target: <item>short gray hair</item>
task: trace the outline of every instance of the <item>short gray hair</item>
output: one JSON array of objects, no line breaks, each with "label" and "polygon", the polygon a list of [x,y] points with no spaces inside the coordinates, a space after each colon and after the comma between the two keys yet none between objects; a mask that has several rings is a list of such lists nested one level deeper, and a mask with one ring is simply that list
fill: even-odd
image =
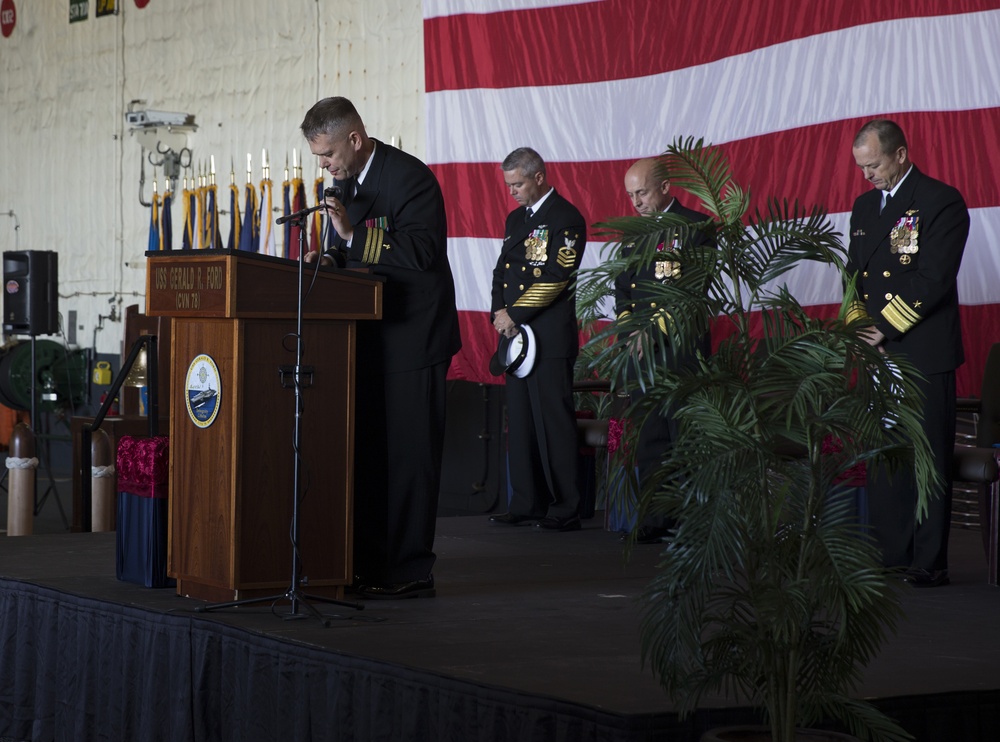
[{"label": "short gray hair", "polygon": [[345,97],[328,97],[319,101],[310,108],[300,126],[302,132],[307,141],[311,141],[321,135],[339,134],[347,129],[354,129],[363,130],[363,122],[352,102]]},{"label": "short gray hair", "polygon": [[526,176],[530,177],[540,172],[545,174],[545,165],[544,161],[536,151],[527,147],[521,147],[512,151],[503,161],[501,167],[503,171],[512,171],[518,169]]}]

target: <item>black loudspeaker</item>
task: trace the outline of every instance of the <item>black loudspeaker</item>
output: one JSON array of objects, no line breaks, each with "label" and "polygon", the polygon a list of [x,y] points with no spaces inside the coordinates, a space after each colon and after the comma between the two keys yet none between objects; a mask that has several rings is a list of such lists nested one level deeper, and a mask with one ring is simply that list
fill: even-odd
[{"label": "black loudspeaker", "polygon": [[31,251],[3,252],[4,301],[3,306],[3,330],[10,334],[43,335],[58,334],[58,286],[57,253],[53,251]]}]

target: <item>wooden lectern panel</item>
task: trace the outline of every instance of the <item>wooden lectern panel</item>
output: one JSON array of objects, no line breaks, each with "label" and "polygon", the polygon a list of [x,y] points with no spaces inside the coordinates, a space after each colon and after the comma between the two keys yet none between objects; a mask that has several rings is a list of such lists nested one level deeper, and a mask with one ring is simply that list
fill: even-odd
[{"label": "wooden lectern panel", "polygon": [[[312,368],[312,382],[305,376],[298,409],[290,371],[283,379],[280,368],[295,369],[299,266],[288,261],[235,251],[208,250],[147,254],[147,315],[172,316],[170,377],[169,574],[177,580],[178,594],[219,602],[285,593],[292,585],[292,529],[295,498],[299,495],[298,542],[302,577],[308,578],[307,591],[339,598],[352,579],[352,477],[356,330],[355,319],[381,319],[382,278],[346,271],[320,271],[304,303],[302,369]],[[296,421],[301,425],[298,454],[295,447]],[[214,387],[200,377],[218,376]],[[204,416],[206,400],[215,416]]]},{"label": "wooden lectern panel", "polygon": [[[279,320],[175,320],[173,378],[183,380],[171,396],[171,469],[170,574],[178,580],[178,593],[211,600],[228,600],[281,591],[291,586],[291,531],[295,485],[295,394],[292,388],[282,388],[279,366],[295,364],[294,352],[282,349],[295,324]],[[308,322],[302,327],[306,352],[302,365],[314,367],[313,385],[302,390],[299,539],[302,575],[309,577],[309,589],[351,582],[352,531],[350,502],[353,429],[353,375],[351,363],[355,342],[353,322]],[[220,371],[219,414],[210,426],[200,429],[188,414],[184,383],[191,359],[209,354]]]}]

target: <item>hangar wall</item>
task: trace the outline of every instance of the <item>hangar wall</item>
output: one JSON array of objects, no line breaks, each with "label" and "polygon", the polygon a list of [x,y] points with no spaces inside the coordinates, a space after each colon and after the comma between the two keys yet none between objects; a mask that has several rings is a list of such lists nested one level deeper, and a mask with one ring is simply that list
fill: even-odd
[{"label": "hangar wall", "polygon": [[[193,113],[198,128],[187,140],[192,159],[191,178],[214,157],[223,213],[219,220],[224,241],[229,232],[228,189],[232,165],[241,191],[246,181],[246,155],[251,154],[253,183],[260,184],[262,150],[267,149],[278,208],[284,167],[297,147],[307,185],[318,175],[298,128],[305,110],[320,97],[343,94],[354,101],[372,134],[423,157],[423,44],[420,0],[285,0],[279,3],[256,0],[117,0],[118,14],[95,18],[98,3],[90,1],[86,20],[69,22],[69,3],[13,0],[17,20],[9,36],[0,37],[0,250],[54,250],[58,252],[60,326],[74,347],[92,348],[95,354],[120,353],[122,308],[143,302],[150,207],[154,171],[141,145],[125,121],[126,109]],[[179,248],[183,211],[177,203],[172,211],[176,244]],[[160,194],[165,189],[162,167],[156,170]]]}]

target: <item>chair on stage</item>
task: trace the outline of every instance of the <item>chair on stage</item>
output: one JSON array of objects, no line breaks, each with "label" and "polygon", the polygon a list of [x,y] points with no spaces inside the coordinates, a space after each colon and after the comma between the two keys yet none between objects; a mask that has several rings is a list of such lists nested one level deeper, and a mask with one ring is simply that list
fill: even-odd
[{"label": "chair on stage", "polygon": [[1000,454],[1000,343],[996,343],[990,349],[985,366],[980,398],[960,398],[957,403],[957,413],[971,413],[975,415],[976,427],[974,446],[956,444],[953,481],[977,485],[978,491],[979,519],[988,565],[988,580],[991,585],[997,586],[1000,555],[1000,469],[997,458]]}]

